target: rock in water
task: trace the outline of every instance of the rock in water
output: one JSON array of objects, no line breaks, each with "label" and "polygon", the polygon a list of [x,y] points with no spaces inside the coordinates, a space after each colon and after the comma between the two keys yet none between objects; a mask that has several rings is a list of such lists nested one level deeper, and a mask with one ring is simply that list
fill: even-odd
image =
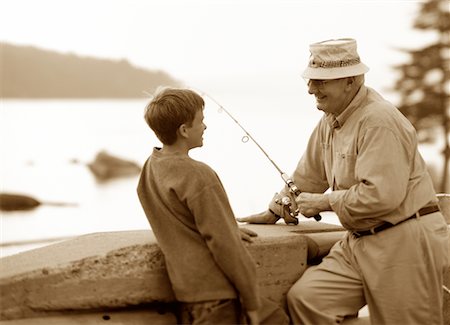
[{"label": "rock in water", "polygon": [[114,156],[104,151],[98,153],[93,162],[89,163],[88,166],[89,168],[96,177],[101,180],[106,180],[112,178],[130,176],[136,175],[140,173],[141,169],[139,165],[134,162],[122,159]]},{"label": "rock in water", "polygon": [[25,195],[5,193],[0,193],[0,210],[8,211],[25,210],[29,210],[35,208],[42,203],[31,197]]}]

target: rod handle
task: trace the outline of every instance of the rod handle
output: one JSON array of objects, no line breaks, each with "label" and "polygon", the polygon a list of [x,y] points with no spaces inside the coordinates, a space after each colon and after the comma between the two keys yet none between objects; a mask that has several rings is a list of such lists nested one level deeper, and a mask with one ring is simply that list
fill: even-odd
[{"label": "rod handle", "polygon": [[[292,180],[288,179],[286,182],[288,185],[291,191],[297,196],[299,196],[301,192],[296,186],[293,182]],[[313,216],[314,219],[319,222],[322,218],[319,214]]]}]

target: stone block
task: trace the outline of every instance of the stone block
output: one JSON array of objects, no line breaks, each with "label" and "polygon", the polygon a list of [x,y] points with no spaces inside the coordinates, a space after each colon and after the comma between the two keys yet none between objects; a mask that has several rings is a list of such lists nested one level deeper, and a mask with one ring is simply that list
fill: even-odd
[{"label": "stone block", "polygon": [[98,325],[102,324],[127,325],[133,324],[136,325],[140,324],[165,325],[173,325],[177,323],[175,315],[172,313],[162,313],[151,309],[149,310],[137,310],[123,311],[101,312],[73,313],[66,313],[65,315],[61,315],[10,320],[0,321],[0,325]]},{"label": "stone block", "polygon": [[[153,234],[150,230],[90,234],[30,251],[2,258],[0,265],[0,298],[2,305],[0,316],[2,320],[49,316],[76,311],[80,312],[121,309],[156,302],[171,302],[175,300],[165,268],[164,257],[157,244]],[[245,226],[259,234],[252,244],[246,244],[257,265],[257,275],[262,295],[280,304],[284,304],[287,290],[301,275],[307,267],[308,239],[297,232],[306,227],[307,223],[297,226],[275,225],[251,225]],[[312,227],[327,228],[326,224],[317,224]]]}]

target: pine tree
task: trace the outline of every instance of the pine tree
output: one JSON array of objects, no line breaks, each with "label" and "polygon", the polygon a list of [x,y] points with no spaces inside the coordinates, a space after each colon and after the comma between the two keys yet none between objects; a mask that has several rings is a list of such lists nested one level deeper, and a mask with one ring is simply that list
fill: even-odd
[{"label": "pine tree", "polygon": [[436,33],[435,41],[420,49],[409,50],[403,49],[402,51],[410,55],[410,62],[395,66],[400,73],[400,77],[393,88],[399,93],[401,98],[399,108],[402,113],[411,121],[418,131],[428,130],[441,126],[444,134],[444,147],[442,152],[444,161],[441,182],[435,186],[437,191],[446,192],[448,181],[448,167],[450,155],[449,138],[449,120],[450,109],[449,105],[450,89],[450,0],[427,0],[422,3],[418,15],[414,21],[413,27],[423,31]]}]

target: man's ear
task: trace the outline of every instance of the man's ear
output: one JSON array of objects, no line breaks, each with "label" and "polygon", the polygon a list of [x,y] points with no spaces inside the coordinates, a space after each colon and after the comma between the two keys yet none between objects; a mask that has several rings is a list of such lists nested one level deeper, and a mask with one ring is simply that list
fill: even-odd
[{"label": "man's ear", "polygon": [[355,82],[355,78],[353,77],[347,77],[346,80],[346,85],[347,89],[351,90]]},{"label": "man's ear", "polygon": [[180,125],[177,131],[182,138],[188,138],[187,128],[186,124],[181,124],[183,125]]}]

